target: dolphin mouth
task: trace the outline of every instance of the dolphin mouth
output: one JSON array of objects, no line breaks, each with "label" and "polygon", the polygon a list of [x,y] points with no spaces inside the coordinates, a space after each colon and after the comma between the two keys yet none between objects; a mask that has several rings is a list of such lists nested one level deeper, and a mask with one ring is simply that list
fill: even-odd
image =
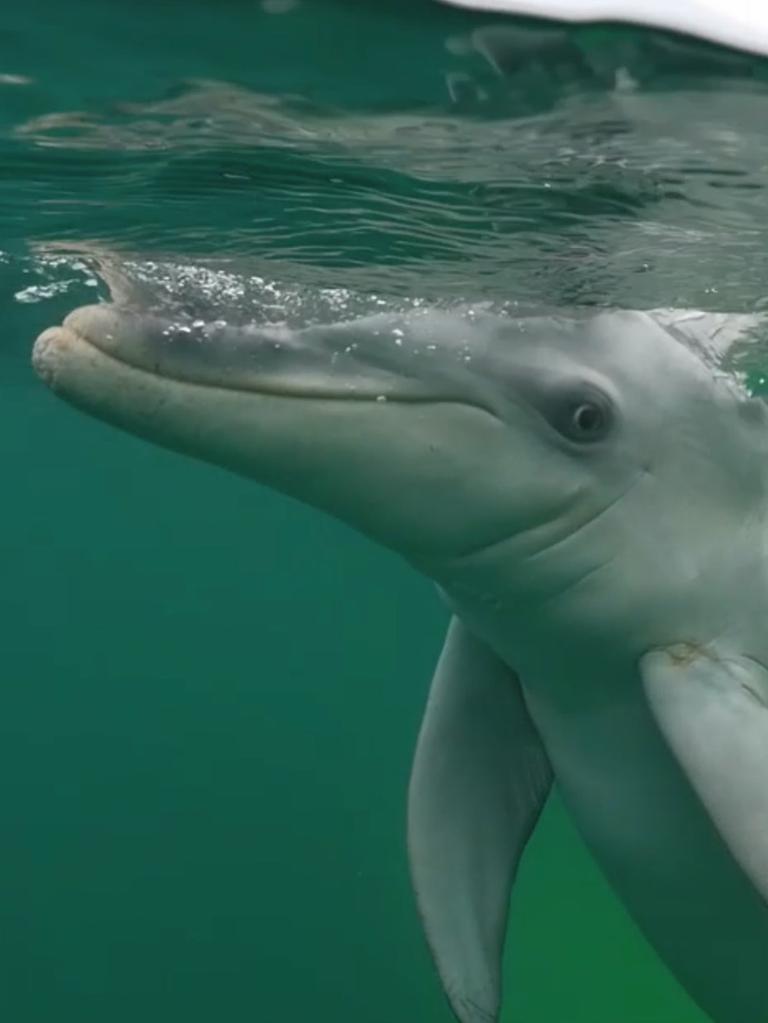
[{"label": "dolphin mouth", "polygon": [[160,313],[107,304],[80,307],[68,315],[60,326],[49,327],[36,341],[32,361],[41,378],[55,388],[56,369],[72,347],[85,346],[127,367],[171,382],[190,384],[215,389],[297,399],[344,400],[380,402],[443,402],[452,396],[434,393],[416,380],[395,372],[391,367],[371,365],[356,356],[354,342],[331,352],[313,344],[312,338],[280,325],[231,326],[224,321],[175,319]]}]

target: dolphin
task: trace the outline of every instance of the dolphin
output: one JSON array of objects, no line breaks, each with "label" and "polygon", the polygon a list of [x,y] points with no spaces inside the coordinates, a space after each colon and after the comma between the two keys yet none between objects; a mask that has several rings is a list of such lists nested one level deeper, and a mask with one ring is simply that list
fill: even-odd
[{"label": "dolphin", "polygon": [[768,1012],[768,410],[731,375],[717,369],[718,357],[754,320],[700,314],[606,310],[513,317],[470,306],[449,310],[419,308],[297,328],[188,319],[136,306],[104,303],[80,308],[38,338],[32,357],[38,373],[55,393],[92,415],[156,443],[248,476],[334,515],[395,552],[436,583],[453,616],[434,677],[415,756],[408,803],[408,855],[419,912],[447,998],[461,1023],[495,1023],[501,1007],[501,964],[510,892],[520,860],[554,780],[582,838],[644,935],[695,1002],[717,1023],[758,1023]]}]

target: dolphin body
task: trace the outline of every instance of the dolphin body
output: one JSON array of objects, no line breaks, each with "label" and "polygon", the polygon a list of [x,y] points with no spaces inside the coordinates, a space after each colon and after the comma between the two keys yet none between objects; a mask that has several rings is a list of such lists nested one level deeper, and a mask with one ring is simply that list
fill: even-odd
[{"label": "dolphin body", "polygon": [[437,583],[454,614],[433,682],[417,748],[409,796],[408,843],[413,882],[425,931],[450,1004],[461,1023],[493,1023],[498,1017],[508,900],[516,869],[554,778],[581,836],[650,943],[694,999],[718,1023],[768,1021],[768,540],[768,411],[710,364],[710,356],[738,325],[718,317],[635,312],[505,318],[469,308],[452,313],[421,309],[299,329],[178,321],[156,312],[104,304],[82,308],[39,337],[34,350],[35,369],[53,390],[81,409],[157,443],[242,473],[323,509],[395,551]]}]

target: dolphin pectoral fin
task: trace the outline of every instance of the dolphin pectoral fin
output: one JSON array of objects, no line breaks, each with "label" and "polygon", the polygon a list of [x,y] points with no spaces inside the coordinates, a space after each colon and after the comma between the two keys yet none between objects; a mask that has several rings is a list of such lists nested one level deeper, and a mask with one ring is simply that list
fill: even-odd
[{"label": "dolphin pectoral fin", "polygon": [[716,651],[680,644],[648,653],[641,659],[641,671],[647,696],[661,730],[727,847],[764,898],[768,899],[768,670],[756,661],[744,656],[718,656]]},{"label": "dolphin pectoral fin", "polygon": [[511,887],[519,861],[551,786],[552,773],[546,753],[525,706],[517,677],[482,643],[473,637],[457,619],[453,619],[435,674],[416,751],[409,792],[408,841],[411,873],[423,926],[448,999],[461,1023],[494,1023],[499,1013],[501,961]]}]

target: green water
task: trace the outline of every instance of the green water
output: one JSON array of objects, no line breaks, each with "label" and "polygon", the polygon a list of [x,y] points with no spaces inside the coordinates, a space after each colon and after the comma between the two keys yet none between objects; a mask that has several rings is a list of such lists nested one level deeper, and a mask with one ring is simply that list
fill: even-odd
[{"label": "green water", "polygon": [[[430,4],[307,2],[278,16],[253,3],[72,3],[19,4],[0,13],[0,283],[3,299],[0,365],[2,728],[3,841],[0,847],[0,1009],[8,1023],[148,1023],[450,1020],[419,929],[408,883],[404,846],[404,799],[414,739],[447,619],[430,586],[389,556],[328,519],[242,480],[168,454],[81,417],[48,395],[27,366],[31,342],[40,330],[98,293],[86,264],[41,256],[38,242],[93,243],[130,253],[151,279],[156,258],[176,267],[209,266],[224,254],[202,300],[247,316],[248,289],[231,290],[232,275],[266,274],[298,283],[296,317],[311,289],[343,287],[368,295],[611,302],[761,309],[765,274],[761,67],[705,49],[679,82],[650,35],[582,33],[534,60],[517,62],[508,39],[503,72],[465,45],[480,21]],[[555,799],[535,835],[514,895],[506,967],[506,1023],[694,1023],[703,1020],[660,966],[599,877]],[[615,91],[619,63],[637,87]],[[170,273],[172,288],[188,286],[188,272]]]}]

